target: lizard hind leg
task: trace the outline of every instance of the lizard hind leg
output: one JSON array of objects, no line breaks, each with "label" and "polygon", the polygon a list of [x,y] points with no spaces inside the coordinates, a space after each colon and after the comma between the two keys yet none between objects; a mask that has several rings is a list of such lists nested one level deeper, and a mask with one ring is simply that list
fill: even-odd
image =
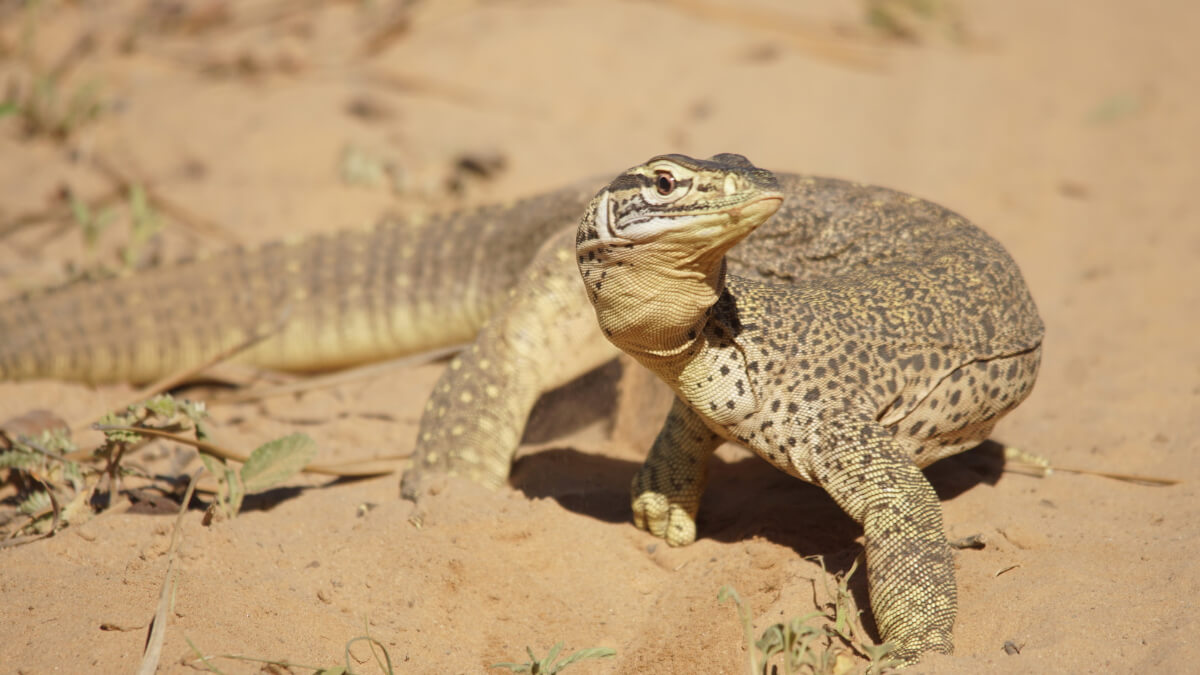
[{"label": "lizard hind leg", "polygon": [[457,475],[494,488],[506,483],[530,413],[540,394],[572,380],[613,358],[617,352],[596,330],[594,315],[582,289],[569,248],[575,232],[566,229],[543,245],[510,293],[504,307],[489,318],[471,346],[452,360],[436,384],[421,417],[412,465],[401,481],[401,496],[414,500],[420,496],[424,477],[433,474]]},{"label": "lizard hind leg", "polygon": [[956,614],[956,587],[951,549],[945,537],[940,504],[930,483],[888,431],[868,416],[847,416],[825,426],[831,431],[820,449],[813,456],[813,475],[844,511],[863,526],[871,608],[883,640],[894,643],[891,656],[907,664],[915,663],[925,651],[953,652],[952,629]]}]

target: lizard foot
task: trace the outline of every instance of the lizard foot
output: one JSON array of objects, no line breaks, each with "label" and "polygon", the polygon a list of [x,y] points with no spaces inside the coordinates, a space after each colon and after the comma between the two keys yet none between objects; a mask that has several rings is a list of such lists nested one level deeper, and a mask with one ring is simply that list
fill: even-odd
[{"label": "lizard foot", "polygon": [[481,451],[468,447],[460,447],[450,451],[439,452],[428,446],[419,446],[414,455],[412,465],[403,473],[401,481],[401,497],[414,502],[423,491],[423,485],[435,476],[460,476],[489,487],[499,487],[507,481],[511,453],[498,453],[489,449]]},{"label": "lizard foot", "polygon": [[664,539],[672,546],[683,546],[693,543],[696,537],[695,513],[698,509],[699,496],[698,491],[693,498],[685,493],[671,496],[653,487],[651,479],[656,473],[644,467],[634,479],[632,488],[633,498],[632,507],[635,525],[639,528],[648,531],[655,536]]},{"label": "lizard foot", "polygon": [[677,505],[670,504],[666,496],[659,493],[647,492],[636,497],[633,502],[634,521],[636,526],[666,540],[670,546],[681,546],[691,544],[696,538],[696,528],[694,519],[687,511]]},{"label": "lizard foot", "polygon": [[933,635],[923,636],[917,640],[912,640],[898,645],[887,654],[887,658],[895,662],[896,667],[905,668],[919,663],[923,654],[929,652],[937,652],[945,654],[953,654],[953,644],[951,635],[945,631],[940,631]]},{"label": "lizard foot", "polygon": [[707,480],[707,466],[709,457],[720,443],[720,438],[705,428],[702,421],[681,401],[677,398],[643,465],[634,478],[631,487],[634,521],[638,527],[666,540],[672,546],[682,546],[692,543],[696,537],[695,519]]}]

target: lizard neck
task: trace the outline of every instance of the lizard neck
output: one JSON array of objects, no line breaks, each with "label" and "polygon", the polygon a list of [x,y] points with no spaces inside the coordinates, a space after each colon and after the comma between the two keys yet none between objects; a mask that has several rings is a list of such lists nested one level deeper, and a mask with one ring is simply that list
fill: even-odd
[{"label": "lizard neck", "polygon": [[758,387],[744,346],[739,337],[747,325],[734,295],[728,290],[725,266],[722,255],[700,268],[657,260],[642,245],[636,258],[624,259],[621,255],[628,249],[597,251],[589,263],[589,252],[583,252],[580,264],[600,325],[609,340],[663,380],[715,430],[729,429],[759,408]]},{"label": "lizard neck", "polygon": [[613,344],[653,370],[670,369],[670,365],[688,360],[698,349],[712,309],[725,290],[725,263],[719,255],[715,261],[692,260],[683,265],[670,250],[648,244],[634,247],[601,247],[580,256],[580,267],[602,331]]},{"label": "lizard neck", "polygon": [[[648,367],[689,400],[703,391],[683,392],[682,388],[701,376],[707,382],[714,381],[699,364],[711,362],[717,350],[742,352],[731,334],[725,339],[724,320],[713,313],[725,297],[736,318],[736,304],[726,291],[725,253],[776,212],[783,198],[774,175],[753,166],[742,156],[724,154],[702,161],[675,155],[659,156],[618,176],[591,201],[577,229],[576,248],[582,280],[604,334],[613,344]],[[731,372],[743,355],[717,367]],[[732,385],[745,391],[745,377]]]}]

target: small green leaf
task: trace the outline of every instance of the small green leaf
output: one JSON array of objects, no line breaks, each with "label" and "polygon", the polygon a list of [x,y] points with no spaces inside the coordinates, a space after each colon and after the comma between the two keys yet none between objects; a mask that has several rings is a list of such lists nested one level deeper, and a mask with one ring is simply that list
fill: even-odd
[{"label": "small green leaf", "polygon": [[228,492],[227,503],[229,515],[235,516],[239,513],[246,492],[243,482],[239,477],[236,471],[231,467],[226,466],[225,471],[225,482]]},{"label": "small green leaf", "polygon": [[1088,120],[1093,123],[1110,123],[1129,117],[1141,112],[1143,105],[1141,100],[1135,95],[1125,93],[1111,96],[1095,106],[1088,115]]},{"label": "small green leaf", "polygon": [[521,664],[506,662],[502,662],[500,663],[491,664],[490,668],[506,668],[515,673],[531,672],[531,664]]},{"label": "small green leaf", "polygon": [[206,424],[198,419],[194,419],[194,431],[195,437],[198,441],[207,442],[213,440]]},{"label": "small green leaf", "polygon": [[15,101],[9,101],[4,103],[0,104],[0,118],[1,118],[18,113],[18,103]]},{"label": "small green leaf", "polygon": [[146,220],[150,214],[149,206],[145,190],[143,186],[139,184],[132,184],[129,189],[129,197],[130,209],[134,218],[140,220]]},{"label": "small green leaf", "polygon": [[81,491],[85,485],[82,468],[77,462],[63,462],[62,471],[63,480],[71,484],[72,489],[77,492]]},{"label": "small green leaf", "polygon": [[784,624],[775,624],[764,631],[761,638],[755,642],[755,647],[768,659],[772,656],[785,650],[785,644],[786,640]]},{"label": "small green leaf", "polygon": [[[143,440],[144,436],[138,433],[124,430],[104,430],[103,432],[106,438],[109,443],[125,443],[132,444],[137,443]],[[99,420],[98,424],[104,426],[128,426],[132,424],[131,416],[108,413]]]},{"label": "small green leaf", "polygon": [[617,654],[615,649],[604,647],[596,647],[579,650],[560,663],[555,666],[555,672],[558,672],[567,666],[579,661],[590,659],[596,659],[613,657]]},{"label": "small green leaf", "polygon": [[147,410],[164,419],[170,419],[175,416],[178,408],[177,402],[169,395],[160,394],[145,402],[144,406]]},{"label": "small green leaf", "polygon": [[48,492],[44,490],[40,490],[30,494],[29,496],[18,504],[18,509],[22,514],[31,515],[51,507],[52,501]]},{"label": "small green leaf", "polygon": [[[26,469],[39,466],[43,464],[43,458],[39,455],[27,450],[14,449],[13,450],[0,453],[0,469]],[[18,442],[17,448],[21,447]]]},{"label": "small green leaf", "polygon": [[[216,500],[225,516],[235,516],[241,504],[241,490],[237,474],[225,461],[201,451],[200,458],[207,471],[218,479],[218,490]],[[235,494],[237,494],[237,503],[235,508],[232,502]]]},{"label": "small green leaf", "polygon": [[219,479],[223,476],[223,461],[213,456],[203,452],[200,453],[200,458],[206,469],[211,474]]},{"label": "small green leaf", "polygon": [[251,493],[258,492],[278,484],[286,480],[310,463],[317,453],[318,449],[314,441],[304,433],[297,433],[265,443],[254,451],[241,469],[241,479],[246,492]]},{"label": "small green leaf", "polygon": [[85,228],[91,223],[91,217],[90,210],[86,202],[78,197],[72,190],[68,196],[70,209],[77,224]]},{"label": "small green leaf", "polygon": [[204,401],[195,401],[184,399],[179,402],[180,411],[193,422],[197,424],[208,417],[208,415]]}]

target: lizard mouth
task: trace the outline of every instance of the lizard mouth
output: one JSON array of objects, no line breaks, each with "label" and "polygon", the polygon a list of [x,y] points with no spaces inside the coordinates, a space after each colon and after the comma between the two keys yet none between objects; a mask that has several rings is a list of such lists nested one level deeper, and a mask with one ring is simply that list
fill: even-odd
[{"label": "lizard mouth", "polygon": [[736,206],[726,209],[726,212],[733,216],[737,220],[742,220],[743,212],[749,209],[764,206],[770,209],[768,215],[773,214],[783,202],[784,196],[781,192],[765,192],[755,196]]},{"label": "lizard mouth", "polygon": [[673,221],[682,221],[716,215],[727,215],[730,219],[730,225],[740,225],[748,216],[752,219],[756,216],[761,215],[754,224],[756,226],[776,211],[783,202],[784,196],[781,192],[764,192],[745,199],[734,200],[729,203],[716,204],[708,208],[691,210],[676,214],[662,214],[644,215],[621,221],[615,231],[623,233],[646,223]]}]

